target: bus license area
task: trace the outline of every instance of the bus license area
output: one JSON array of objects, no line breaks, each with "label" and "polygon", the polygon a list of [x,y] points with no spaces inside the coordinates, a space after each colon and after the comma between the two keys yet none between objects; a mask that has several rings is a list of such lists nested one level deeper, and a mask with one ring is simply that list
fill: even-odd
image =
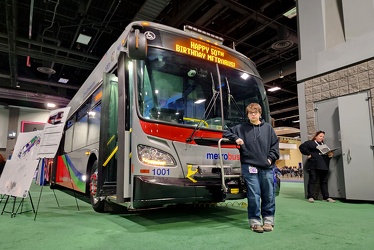
[{"label": "bus license area", "polygon": [[162,168],[158,168],[156,169],[152,169],[151,171],[153,175],[160,176],[169,176],[170,174],[170,169]]}]

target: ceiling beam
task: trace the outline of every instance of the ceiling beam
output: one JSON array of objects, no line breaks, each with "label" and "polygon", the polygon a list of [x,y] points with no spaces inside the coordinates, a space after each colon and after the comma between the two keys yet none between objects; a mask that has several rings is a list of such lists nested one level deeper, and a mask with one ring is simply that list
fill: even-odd
[{"label": "ceiling beam", "polygon": [[[66,57],[48,53],[43,52],[43,53],[37,50],[26,48],[21,47],[17,47],[16,50],[16,55],[23,56],[29,56],[36,59],[44,60],[49,61],[53,60],[55,62],[60,64],[74,67],[89,70],[93,70],[96,66],[97,64],[86,62],[82,63],[82,61],[80,60],[70,58],[67,59]],[[9,48],[5,45],[4,47],[4,44],[0,44],[0,51],[2,52],[9,53]]]},{"label": "ceiling beam", "polygon": [[[46,48],[58,51],[58,52],[62,52],[73,55],[79,56],[83,58],[86,58],[98,61],[102,58],[100,57],[84,53],[70,49],[65,48],[51,44],[41,42],[36,40],[21,38],[22,37],[17,37],[16,42],[25,43],[25,45],[26,46],[21,48],[27,48],[28,43],[29,44],[35,46],[41,47],[42,48]],[[3,38],[8,38],[8,35],[3,33],[0,33],[0,37]],[[67,60],[70,60],[68,57]]]},{"label": "ceiling beam", "polygon": [[167,20],[166,25],[168,25],[174,27],[178,27],[194,12],[203,5],[203,3],[207,0],[191,0],[183,6],[178,6],[180,1],[178,1],[174,0],[173,2],[172,0],[173,12],[175,14],[171,19]]},{"label": "ceiling beam", "polygon": [[58,105],[65,106],[70,102],[70,100],[66,98],[58,96],[35,93],[27,91],[19,90],[12,89],[0,88],[0,98],[16,100],[30,102],[39,103],[43,103],[52,102]]},{"label": "ceiling beam", "polygon": [[278,114],[280,114],[291,111],[298,110],[298,106],[291,106],[293,107],[283,108],[279,110],[271,111],[270,114],[272,116]]},{"label": "ceiling beam", "polygon": [[[56,83],[45,81],[28,78],[22,77],[18,77],[16,80],[19,82],[25,82],[37,84],[44,85],[48,86],[61,88],[68,89],[73,89],[77,90],[81,87],[79,86],[75,86],[58,83]],[[10,79],[11,77],[11,76],[3,74],[0,74],[0,79]]]},{"label": "ceiling beam", "polygon": [[6,21],[7,27],[8,49],[7,54],[8,52],[9,62],[10,74],[11,86],[16,88],[17,84],[16,79],[18,75],[17,62],[16,50],[17,24],[17,0],[7,0],[6,3]]}]

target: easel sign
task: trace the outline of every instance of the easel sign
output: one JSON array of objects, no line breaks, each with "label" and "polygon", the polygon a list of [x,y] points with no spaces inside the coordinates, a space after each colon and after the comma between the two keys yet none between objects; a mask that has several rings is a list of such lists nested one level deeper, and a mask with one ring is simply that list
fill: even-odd
[{"label": "easel sign", "polygon": [[26,198],[30,188],[33,178],[35,172],[39,161],[37,160],[20,161],[16,160],[8,160],[5,166],[2,174],[0,178],[0,193],[11,196],[23,198]]},{"label": "easel sign", "polygon": [[57,152],[62,136],[65,123],[71,107],[63,108],[51,111],[50,116],[44,128],[40,148],[38,154],[38,158],[54,158]]}]

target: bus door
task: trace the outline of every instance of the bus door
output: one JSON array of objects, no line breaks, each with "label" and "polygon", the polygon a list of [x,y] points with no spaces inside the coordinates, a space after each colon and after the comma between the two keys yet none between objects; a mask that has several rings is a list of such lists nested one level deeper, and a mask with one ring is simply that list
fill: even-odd
[{"label": "bus door", "polygon": [[101,112],[100,129],[99,161],[98,176],[98,190],[100,196],[108,196],[116,194],[117,157],[118,143],[118,79],[116,75],[112,74],[104,74],[103,81],[103,91]]}]

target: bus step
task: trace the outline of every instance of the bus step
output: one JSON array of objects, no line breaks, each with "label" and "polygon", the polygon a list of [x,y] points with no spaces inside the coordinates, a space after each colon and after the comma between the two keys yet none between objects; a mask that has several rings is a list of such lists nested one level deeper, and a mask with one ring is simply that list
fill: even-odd
[{"label": "bus step", "polygon": [[240,175],[228,175],[224,174],[223,177],[226,178],[240,178]]},{"label": "bus step", "polygon": [[236,194],[226,193],[225,196],[225,200],[233,200],[242,199],[246,198],[246,194],[244,193],[240,193]]}]

